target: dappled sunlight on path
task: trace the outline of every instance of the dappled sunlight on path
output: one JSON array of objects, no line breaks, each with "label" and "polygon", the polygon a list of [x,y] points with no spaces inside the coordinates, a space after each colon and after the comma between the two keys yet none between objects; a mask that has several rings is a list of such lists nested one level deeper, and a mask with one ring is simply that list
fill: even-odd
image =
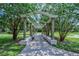
[{"label": "dappled sunlight on path", "polygon": [[[31,37],[34,37],[33,41],[30,36],[28,39],[27,37],[26,42],[26,46],[21,52],[19,55],[22,56],[75,56],[79,55],[79,54],[67,51],[60,49],[57,48],[51,45],[55,45],[56,45],[57,41],[54,39],[51,40],[51,38],[45,35],[41,34],[36,34]],[[48,42],[46,42],[47,39]],[[51,44],[48,43],[49,41],[50,43]],[[54,44],[52,44],[52,43],[53,43]]]}]

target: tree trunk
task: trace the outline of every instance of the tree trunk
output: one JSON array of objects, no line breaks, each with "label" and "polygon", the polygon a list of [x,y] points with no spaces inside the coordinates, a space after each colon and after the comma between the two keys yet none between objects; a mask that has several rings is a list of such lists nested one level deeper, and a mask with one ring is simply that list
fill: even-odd
[{"label": "tree trunk", "polygon": [[18,35],[17,30],[17,26],[14,21],[13,28],[13,40],[16,41],[17,39],[17,33]]},{"label": "tree trunk", "polygon": [[47,34],[49,37],[49,24],[47,24]]},{"label": "tree trunk", "polygon": [[61,37],[60,40],[60,42],[63,42],[64,40],[65,39]]},{"label": "tree trunk", "polygon": [[59,42],[63,42],[65,38],[66,37],[62,35],[62,37],[61,35],[59,40],[61,41]]},{"label": "tree trunk", "polygon": [[13,40],[16,41],[17,39],[17,29],[14,29],[13,32]]}]

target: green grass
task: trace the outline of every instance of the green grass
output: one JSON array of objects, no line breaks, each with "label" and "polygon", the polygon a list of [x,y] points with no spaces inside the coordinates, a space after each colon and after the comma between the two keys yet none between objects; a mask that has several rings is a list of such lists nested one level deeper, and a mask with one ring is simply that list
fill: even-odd
[{"label": "green grass", "polygon": [[0,34],[0,43],[6,43],[12,41],[12,35],[10,34],[2,33],[4,34]]},{"label": "green grass", "polygon": [[24,47],[24,45],[18,45],[17,43],[13,42],[10,43],[0,44],[0,56],[15,56],[19,54]]},{"label": "green grass", "polygon": [[[66,37],[65,40],[67,41],[79,43],[79,38],[74,38]],[[72,35],[79,35],[79,32],[70,32],[70,34],[69,32],[67,36]],[[59,38],[59,36],[58,32],[55,32],[54,35],[55,37]]]},{"label": "green grass", "polygon": [[73,52],[79,53],[79,44],[75,43],[71,44],[66,44],[60,43],[56,45],[56,47],[62,49]]},{"label": "green grass", "polygon": [[[60,43],[55,46],[58,48],[63,49],[74,52],[79,53],[79,38],[73,38],[67,37],[66,36],[65,41],[71,42],[73,43],[67,44]],[[68,33],[68,35],[79,35],[79,32],[70,32],[72,33]],[[54,36],[59,38],[58,32],[55,32]]]},{"label": "green grass", "polygon": [[79,38],[66,38],[65,41],[74,42],[79,44]]},{"label": "green grass", "polygon": [[[18,52],[19,54],[24,47],[24,45],[19,45],[15,42],[13,42],[12,38],[12,34],[2,33],[0,35],[0,56],[13,56],[18,55]],[[23,38],[23,34],[22,36],[23,33],[19,33],[18,35],[18,39],[22,39]],[[28,37],[29,35],[25,35]],[[29,32],[27,33],[29,34]]]},{"label": "green grass", "polygon": [[[5,43],[13,41],[12,40],[12,34],[2,33],[0,35],[0,43]],[[19,33],[17,39],[22,39],[23,37],[23,33]],[[29,32],[26,32],[26,37],[29,37]]]}]

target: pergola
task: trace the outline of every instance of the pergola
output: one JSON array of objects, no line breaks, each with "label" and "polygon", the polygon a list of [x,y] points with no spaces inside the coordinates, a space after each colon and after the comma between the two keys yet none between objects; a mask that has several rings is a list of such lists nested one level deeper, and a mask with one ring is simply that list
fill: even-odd
[{"label": "pergola", "polygon": [[[26,17],[28,22],[30,23],[30,33],[31,37],[34,33],[32,32],[36,29],[42,29],[48,27],[47,24],[51,22],[51,30],[50,28],[51,32],[51,38],[55,37],[54,36],[54,21],[57,17],[57,15],[53,15],[48,13],[48,12],[37,11],[33,13],[28,13],[28,15],[21,15],[22,18],[25,18]],[[46,16],[49,17],[49,20],[44,24],[43,25],[35,23],[32,23],[32,21],[28,19],[29,15],[33,15],[34,14],[41,14]],[[24,20],[24,33],[23,31],[24,36],[23,34],[24,40],[26,37],[26,31],[27,27],[25,26],[26,24],[26,20]],[[44,35],[43,31],[42,32]],[[48,32],[49,34],[49,31]]]}]

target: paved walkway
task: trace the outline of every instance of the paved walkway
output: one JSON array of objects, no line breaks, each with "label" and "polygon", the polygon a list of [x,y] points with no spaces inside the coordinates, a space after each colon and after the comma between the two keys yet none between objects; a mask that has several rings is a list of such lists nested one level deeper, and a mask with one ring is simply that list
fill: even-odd
[{"label": "paved walkway", "polygon": [[[23,49],[19,55],[22,56],[79,56],[79,54],[72,52],[67,51],[60,49],[59,49],[55,47],[53,47],[44,40],[44,36],[39,35],[35,35],[34,38],[35,39],[31,41],[31,40],[28,42],[27,43],[26,47]],[[56,43],[56,41],[52,41],[54,42],[55,45]],[[26,40],[30,39],[32,38],[30,37]]]}]

